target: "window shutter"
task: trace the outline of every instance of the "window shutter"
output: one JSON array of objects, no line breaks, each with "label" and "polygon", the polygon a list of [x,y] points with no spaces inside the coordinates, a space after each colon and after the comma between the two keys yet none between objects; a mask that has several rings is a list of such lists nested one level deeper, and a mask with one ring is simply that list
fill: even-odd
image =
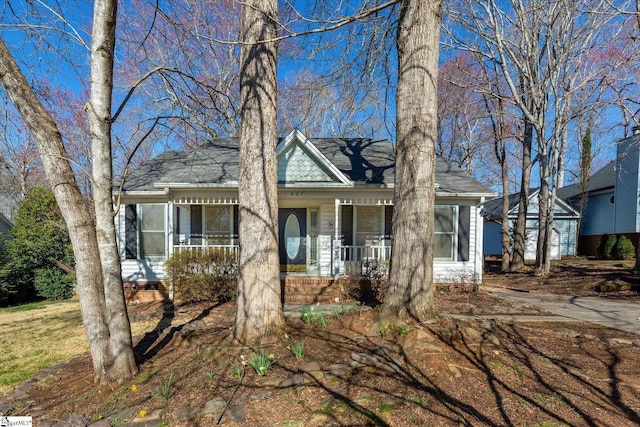
[{"label": "window shutter", "polygon": [[[234,238],[237,238],[239,233],[239,205],[235,204],[237,205],[233,205],[233,230]],[[236,245],[238,242],[236,239],[234,242]]]},{"label": "window shutter", "polygon": [[342,214],[341,233],[343,237],[343,244],[348,246],[353,245],[353,205],[342,205]]},{"label": "window shutter", "polygon": [[470,206],[466,205],[459,205],[458,232],[458,261],[469,261],[469,251],[470,217]]},{"label": "window shutter", "polygon": [[391,205],[386,205],[385,208],[385,225],[384,232],[385,238],[386,238],[390,239],[392,234],[392,224],[393,210],[393,206]]},{"label": "window shutter", "polygon": [[190,210],[191,222],[191,244],[196,245],[202,245],[202,205],[192,205]]},{"label": "window shutter", "polygon": [[136,204],[127,204],[125,207],[125,259],[137,259],[137,219]]}]

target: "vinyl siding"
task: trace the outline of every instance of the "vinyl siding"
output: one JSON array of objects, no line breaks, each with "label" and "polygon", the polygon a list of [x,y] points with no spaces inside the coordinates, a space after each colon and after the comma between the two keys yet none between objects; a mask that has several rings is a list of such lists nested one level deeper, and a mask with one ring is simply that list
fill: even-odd
[{"label": "vinyl siding", "polygon": [[581,235],[596,235],[614,233],[614,223],[612,220],[614,217],[614,204],[610,204],[610,197],[614,195],[613,191],[610,193],[600,194],[589,197],[583,213],[583,219],[581,225]]},{"label": "vinyl siding", "polygon": [[616,168],[615,201],[614,206],[614,233],[638,232],[638,192],[639,154],[637,144],[633,138],[624,140],[619,144]]},{"label": "vinyl siding", "polygon": [[474,283],[474,281],[480,282],[482,279],[482,273],[481,266],[477,266],[477,221],[482,221],[478,214],[478,208],[470,205],[469,245],[469,261],[434,261],[434,282],[439,283]]}]

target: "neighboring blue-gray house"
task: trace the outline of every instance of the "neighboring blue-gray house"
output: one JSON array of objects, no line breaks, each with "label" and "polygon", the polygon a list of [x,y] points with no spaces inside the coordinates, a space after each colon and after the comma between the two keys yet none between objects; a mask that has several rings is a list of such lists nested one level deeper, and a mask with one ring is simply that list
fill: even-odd
[{"label": "neighboring blue-gray house", "polygon": [[[391,239],[391,219],[393,212],[395,149],[389,141],[358,138],[350,139],[326,138],[310,139],[295,129],[277,145],[280,259],[286,300],[291,301],[287,286],[294,281],[297,293],[314,286],[328,288],[359,264],[373,260],[387,265],[393,247]],[[239,154],[237,138],[221,138],[191,150],[166,152],[147,162],[127,177],[121,194],[117,222],[123,279],[131,289],[164,289],[163,296],[171,297],[172,292],[165,282],[164,261],[175,252],[214,247],[236,257],[238,246],[238,170]],[[482,275],[482,203],[495,194],[459,168],[438,158],[436,174],[436,204],[434,277],[437,282],[480,282]]]},{"label": "neighboring blue-gray house", "polygon": [[[581,255],[595,255],[595,248],[600,237],[605,234],[627,235],[638,248],[638,238],[640,230],[640,135],[636,129],[633,135],[618,141],[616,158],[591,176],[586,191],[586,203],[583,211],[578,250]],[[558,195],[566,200],[578,211],[580,200],[582,192],[579,184],[575,184],[558,189]]]},{"label": "neighboring blue-gray house", "polygon": [[[571,256],[576,254],[578,213],[567,203],[560,198],[556,198],[554,212],[554,218],[552,232],[551,259],[559,259],[563,256]],[[503,198],[499,197],[487,202],[483,210],[483,215],[485,219],[484,232],[484,241],[483,250],[485,255],[502,255],[501,223],[502,215],[502,204]],[[536,254],[538,231],[538,200],[539,188],[530,191],[526,225],[525,260],[535,260]],[[509,217],[510,229],[514,229],[519,209],[519,193],[509,195]]]},{"label": "neighboring blue-gray house", "polygon": [[14,225],[12,221],[7,218],[4,214],[0,213],[0,232],[5,240],[7,240],[11,239],[10,232],[11,229]]}]

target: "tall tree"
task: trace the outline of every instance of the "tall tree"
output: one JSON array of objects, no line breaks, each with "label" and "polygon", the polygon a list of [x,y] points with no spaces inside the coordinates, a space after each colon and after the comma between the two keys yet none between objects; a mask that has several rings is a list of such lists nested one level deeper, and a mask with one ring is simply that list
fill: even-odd
[{"label": "tall tree", "polygon": [[107,317],[110,336],[110,345],[114,368],[119,378],[130,378],[138,372],[134,356],[130,325],[125,302],[120,259],[115,230],[112,194],[113,183],[111,134],[112,118],[111,112],[113,85],[113,73],[117,8],[117,0],[95,0],[94,5],[94,16],[91,52],[91,87],[90,98],[85,107],[89,121],[92,149],[93,164],[92,173],[96,234],[100,255]]},{"label": "tall tree", "polygon": [[281,301],[278,242],[277,151],[277,80],[276,75],[277,55],[276,44],[277,0],[250,0],[242,4],[241,30],[240,95],[240,130],[239,197],[239,267],[237,308],[234,329],[234,338],[241,342],[256,342],[285,325]]},{"label": "tall tree", "polygon": [[[109,289],[105,289],[104,269],[113,268],[114,259],[107,259],[102,266],[102,255],[106,248],[115,248],[115,233],[110,233],[105,217],[99,220],[101,224],[97,233],[88,205],[78,186],[65,149],[60,131],[55,121],[31,87],[4,43],[0,39],[0,82],[32,134],[37,144],[46,174],[68,228],[76,262],[77,291],[93,364],[95,380],[104,383],[116,380],[121,381],[131,377],[137,372],[133,356],[129,325],[122,287],[114,284],[112,271],[108,280]],[[96,0],[94,7],[94,34],[96,38],[92,52],[92,79],[95,83],[88,110],[98,116],[97,124],[100,129],[92,127],[92,133],[96,166],[95,175],[99,184],[100,202],[96,204],[103,214],[107,214],[113,227],[110,170],[103,162],[110,162],[110,157],[103,153],[111,149],[106,137],[110,132],[99,126],[111,123],[110,110],[112,65],[116,8],[113,0]],[[109,194],[106,199],[103,193],[107,185]]]},{"label": "tall tree", "polygon": [[392,228],[394,246],[392,256],[389,283],[383,309],[383,321],[394,318],[421,321],[434,317],[436,313],[433,294],[433,247],[435,204],[435,146],[437,134],[437,95],[439,40],[442,4],[441,0],[404,0],[401,5],[397,38],[398,64],[398,78],[396,100],[396,158],[393,223]]}]

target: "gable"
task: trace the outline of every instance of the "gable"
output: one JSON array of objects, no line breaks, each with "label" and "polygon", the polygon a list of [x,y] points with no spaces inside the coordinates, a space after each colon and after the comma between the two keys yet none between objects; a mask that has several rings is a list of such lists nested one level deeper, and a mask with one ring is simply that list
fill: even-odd
[{"label": "gable", "polygon": [[305,182],[335,182],[339,180],[336,177],[331,175],[309,152],[298,143],[294,143],[278,156],[278,183]]},{"label": "gable", "polygon": [[277,149],[278,157],[278,182],[282,184],[311,183],[335,183],[348,185],[352,185],[351,180],[339,169],[323,155],[321,151],[298,130],[296,129],[279,142]]}]

